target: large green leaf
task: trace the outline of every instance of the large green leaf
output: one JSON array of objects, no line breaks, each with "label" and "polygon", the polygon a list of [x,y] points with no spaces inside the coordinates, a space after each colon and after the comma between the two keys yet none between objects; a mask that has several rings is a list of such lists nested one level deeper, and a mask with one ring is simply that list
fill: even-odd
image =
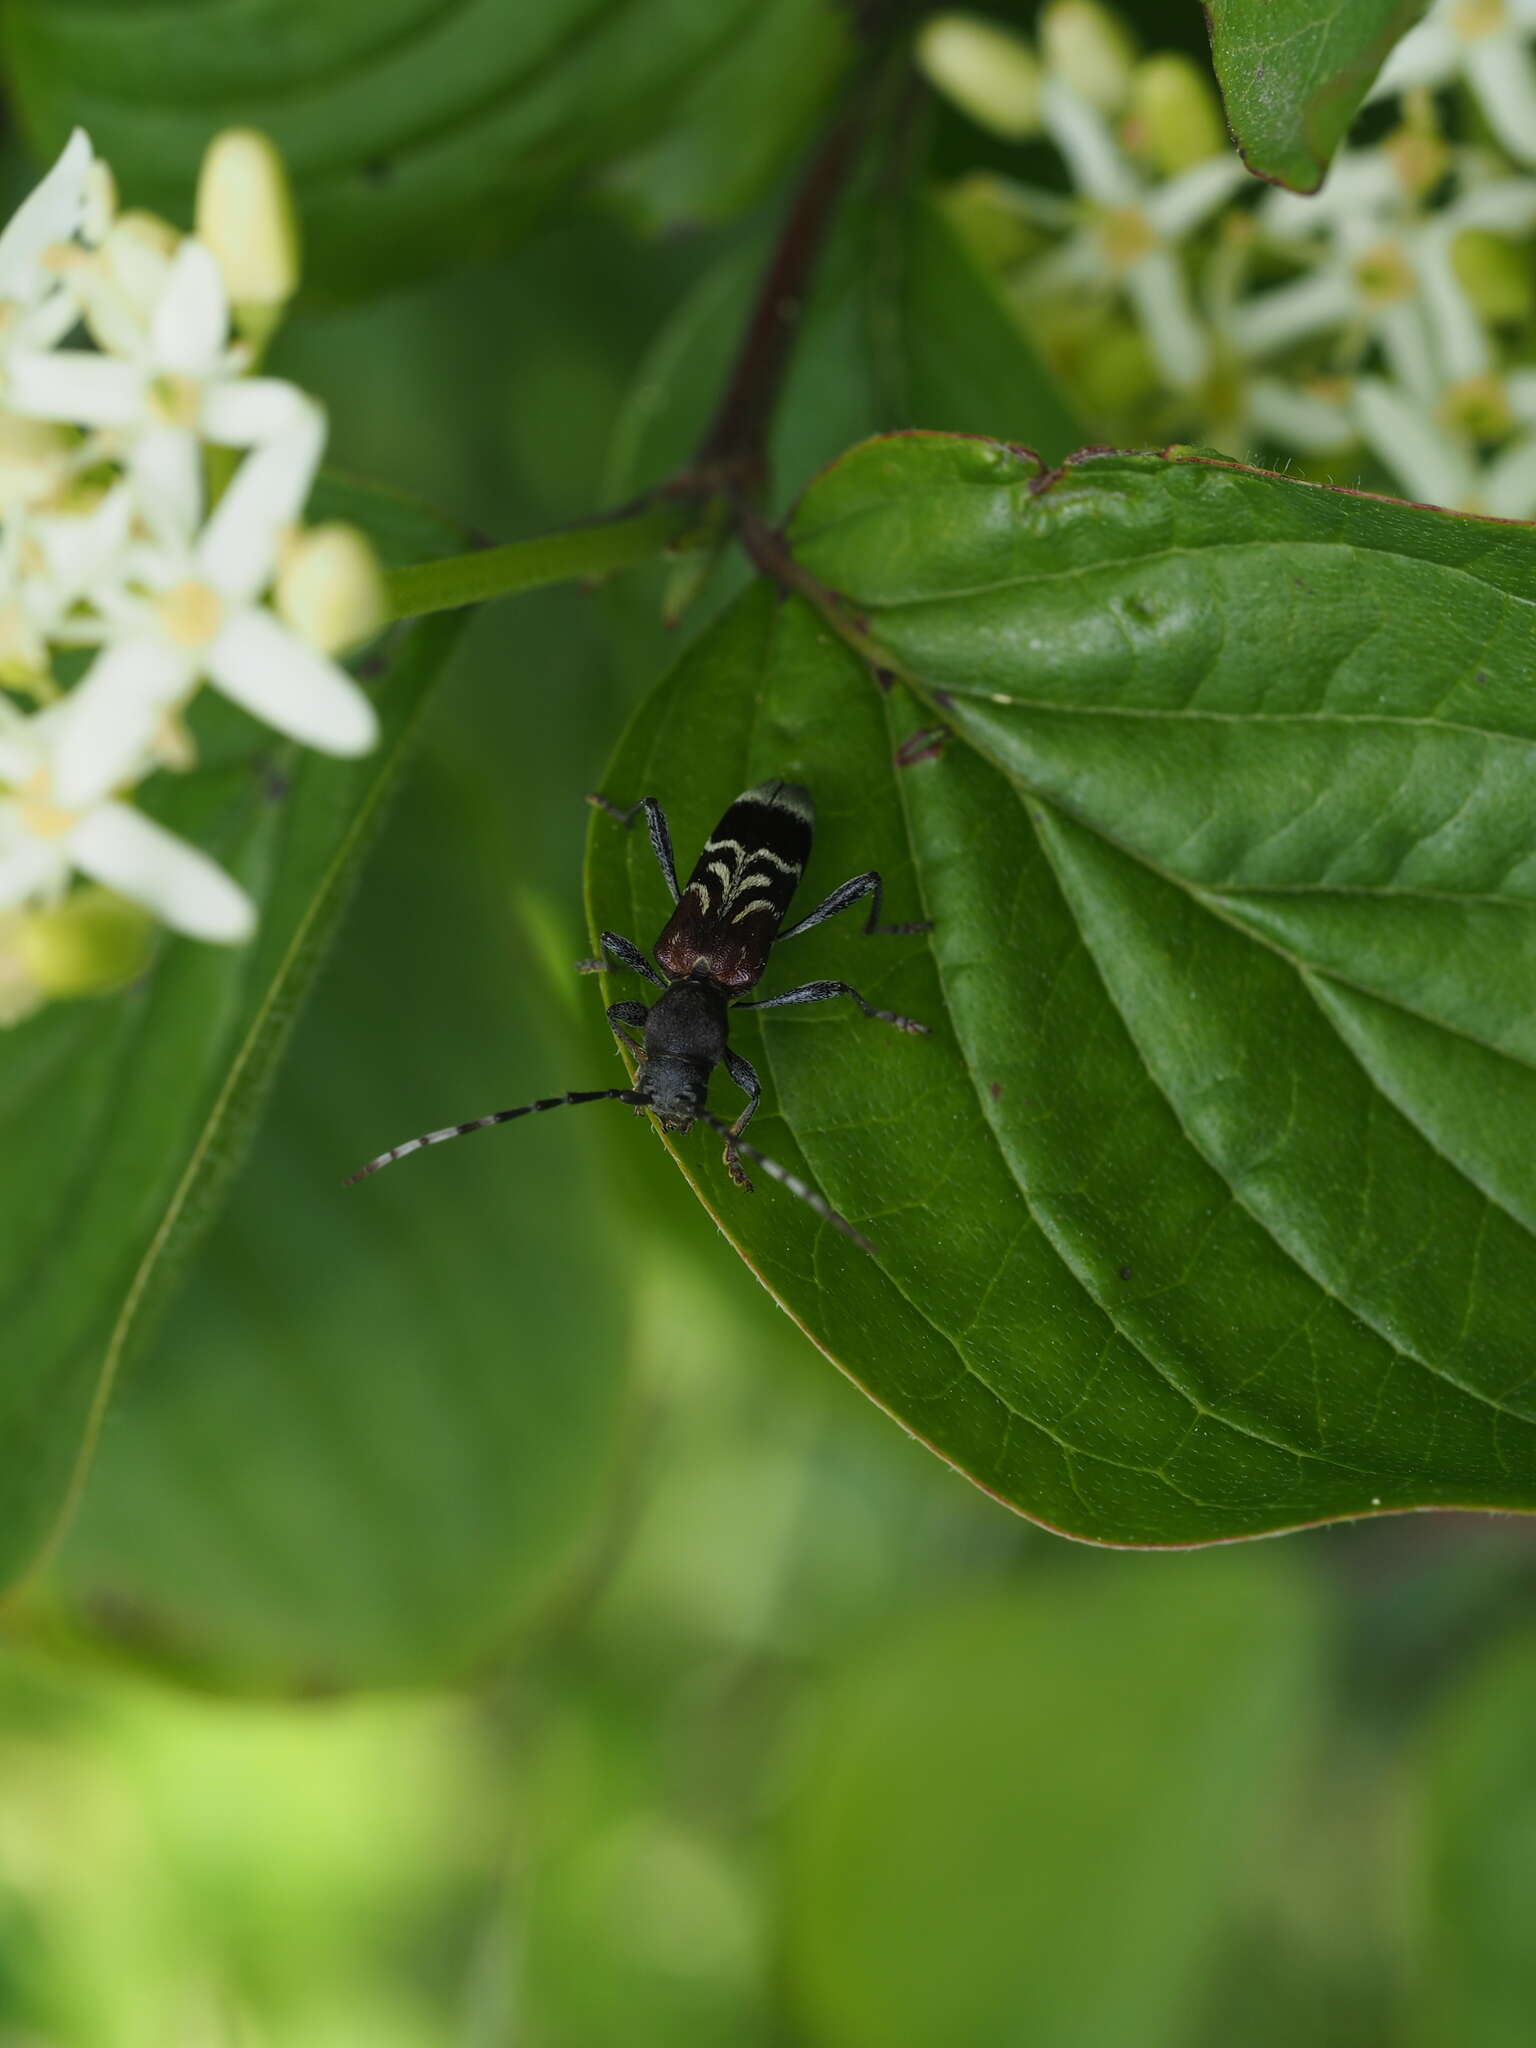
[{"label": "large green leaf", "polygon": [[[697,1135],[690,1152],[712,1207],[814,1338],[907,1426],[1005,1500],[1072,1533],[1120,1542],[1192,1542],[1386,1507],[1536,1504],[1535,1171],[1536,825],[1529,795],[1536,730],[1529,680],[1536,541],[1528,530],[1316,488],[1210,461],[1107,456],[1049,474],[1000,444],[913,434],[865,444],[811,488],[792,533],[799,560],[847,599],[878,665],[908,680],[886,694],[815,612],[757,590],[681,663],[622,743],[608,788],[666,799],[685,860],[735,790],[776,772],[810,783],[823,809],[807,897],[870,865],[887,873],[888,917],[931,916],[931,940],[862,939],[854,917],[816,931],[774,960],[767,987],[833,974],[935,1027],[929,1039],[902,1038],[838,1005],[741,1022],[777,1112],[760,1129],[877,1242],[869,1260],[779,1192],[732,1193]],[[591,890],[598,921],[652,940],[666,904],[644,846],[597,827]],[[914,730],[944,724],[959,737],[915,749],[891,765]]]},{"label": "large green leaf", "polygon": [[1529,2038],[1536,1980],[1526,1905],[1536,1884],[1536,1764],[1529,1735],[1536,1706],[1536,1638],[1526,1631],[1496,1647],[1447,1695],[1433,1719],[1403,1843],[1417,1866],[1411,1891],[1414,1976],[1413,2022],[1406,2038],[1424,2048],[1448,2041],[1476,2042],[1478,2048],[1519,2048]]},{"label": "large green leaf", "polygon": [[1428,0],[1209,0],[1206,8],[1215,65],[1233,134],[1250,169],[1263,178],[1305,192],[1316,191],[1365,94],[1395,42],[1424,14]]},{"label": "large green leaf", "polygon": [[[0,1118],[7,1168],[0,1180],[0,1325],[5,1333],[0,1395],[0,1584],[14,1579],[49,1530],[86,1458],[117,1370],[139,1341],[188,1247],[208,1220],[241,1150],[296,1009],[320,959],[399,758],[456,633],[451,618],[397,634],[375,690],[385,732],[377,753],[355,764],[308,757],[293,767],[286,749],[253,742],[251,725],[227,761],[161,790],[160,815],[213,850],[256,896],[262,919],[255,943],[240,950],[173,941],[145,983],[111,1000],[52,1007],[7,1035],[0,1047]],[[387,559],[419,559],[452,539],[438,522],[383,494],[332,486],[320,507],[369,527]]]},{"label": "large green leaf", "polygon": [[[441,1681],[500,1651],[572,1582],[609,1486],[626,1383],[625,1294],[616,1281],[604,1203],[588,1168],[594,1127],[548,1119],[423,1158],[345,1191],[341,1177],[384,1142],[562,1085],[572,1056],[531,1026],[542,984],[509,911],[505,763],[452,761],[445,729],[396,809],[285,1066],[249,1168],[156,1341],[123,1386],[53,1586],[72,1624],[211,1683],[268,1688]],[[564,983],[581,946],[574,919],[561,950]]]},{"label": "large green leaf", "polygon": [[[33,147],[51,154],[78,121],[112,164],[127,201],[187,219],[199,156],[213,131],[236,122],[264,128],[282,148],[295,178],[308,256],[307,285],[319,297],[375,288],[506,246],[564,184],[618,156],[673,121],[683,88],[701,91],[703,120],[719,95],[703,90],[702,73],[731,63],[745,31],[761,38],[774,16],[800,17],[800,0],[776,0],[766,9],[747,0],[545,0],[525,7],[484,0],[444,7],[439,0],[174,0],[121,6],[112,0],[18,0],[4,14],[4,57],[14,101]],[[805,72],[811,96],[824,89],[828,68],[818,60]]]},{"label": "large green leaf", "polygon": [[824,109],[854,53],[851,16],[833,0],[777,0],[777,4],[753,10],[743,27],[691,81],[660,134],[616,166],[604,183],[635,210],[643,226],[669,232],[730,219],[758,199],[808,136],[818,111]]},{"label": "large green leaf", "polygon": [[1007,2048],[1030,2041],[1062,2048],[1167,2048],[1192,2039],[1214,1935],[1241,1902],[1266,1822],[1293,1788],[1317,1662],[1317,1617],[1301,1586],[1273,1560],[1225,1556],[1168,1564],[1107,1562],[921,1617],[857,1660],[832,1684],[790,1787],[785,1895],[788,1985],[810,2040],[848,2048]]}]

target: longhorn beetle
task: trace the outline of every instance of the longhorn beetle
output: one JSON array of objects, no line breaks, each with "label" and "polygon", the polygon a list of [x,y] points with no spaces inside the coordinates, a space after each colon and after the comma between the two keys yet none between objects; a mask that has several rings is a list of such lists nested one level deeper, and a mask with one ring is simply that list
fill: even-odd
[{"label": "longhorn beetle", "polygon": [[[765,998],[743,1000],[762,977],[774,944],[801,935],[868,895],[872,899],[865,935],[911,935],[930,929],[928,922],[880,923],[883,878],[873,869],[849,879],[792,926],[782,923],[810,853],[814,824],[814,800],[802,785],[775,779],[747,789],[729,806],[680,891],[667,818],[657,798],[647,797],[625,810],[596,793],[586,799],[628,829],[643,811],[658,864],[674,903],[673,912],[654,945],[656,965],[630,940],[608,930],[601,933],[602,958],[579,963],[578,972],[596,973],[610,960],[639,974],[663,991],[652,1005],[625,1000],[608,1005],[606,1017],[619,1043],[638,1056],[634,1088],[574,1092],[495,1113],[414,1138],[380,1155],[348,1178],[347,1186],[414,1151],[511,1119],[581,1102],[615,1100],[652,1112],[663,1130],[684,1135],[700,1119],[724,1135],[724,1165],[737,1186],[752,1191],[739,1157],[742,1152],[866,1251],[869,1242],[815,1192],[742,1138],[762,1097],[758,1073],[727,1041],[730,1009],[766,1010],[848,996],[865,1015],[909,1033],[927,1034],[927,1025],[873,1005],[845,981],[817,980]],[[748,1100],[730,1125],[710,1113],[706,1105],[710,1075],[721,1063]]]}]

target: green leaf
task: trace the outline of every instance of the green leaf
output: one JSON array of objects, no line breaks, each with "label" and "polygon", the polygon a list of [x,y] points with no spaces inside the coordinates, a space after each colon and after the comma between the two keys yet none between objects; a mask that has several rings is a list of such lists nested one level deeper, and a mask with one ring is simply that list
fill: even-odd
[{"label": "green leaf", "polygon": [[[377,752],[359,763],[337,763],[308,755],[294,768],[288,749],[252,743],[250,724],[224,761],[160,789],[159,815],[213,852],[255,895],[262,920],[255,943],[242,950],[171,941],[145,983],[110,1000],[54,1006],[7,1035],[0,1049],[0,1122],[8,1168],[0,1184],[0,1317],[6,1332],[4,1383],[0,1383],[0,1584],[13,1580],[46,1536],[84,1470],[117,1370],[139,1343],[179,1264],[212,1212],[239,1157],[298,1004],[321,958],[397,763],[456,634],[453,621],[434,621],[395,638],[375,691],[385,733]],[[330,485],[317,499],[323,516],[345,516],[369,529],[386,559],[406,559],[453,544],[453,535],[414,507],[362,488]]]},{"label": "green leaf", "polygon": [[1428,0],[1208,0],[1207,11],[1214,63],[1233,134],[1246,163],[1260,177],[1305,193],[1320,187],[1331,159],[1391,48],[1424,14]]},{"label": "green leaf", "polygon": [[876,265],[869,278],[868,331],[888,387],[884,402],[894,424],[986,435],[1022,443],[1055,462],[1082,442],[1082,429],[1021,324],[928,191],[914,190],[905,213],[894,214],[900,231],[892,233],[892,208],[878,209],[876,219],[886,238],[887,262]]},{"label": "green leaf", "polygon": [[295,180],[306,252],[306,288],[319,299],[373,290],[507,247],[562,188],[668,126],[694,74],[729,57],[750,25],[794,8],[794,0],[765,7],[742,0],[548,0],[509,9],[504,0],[475,0],[445,8],[436,0],[387,0],[362,8],[347,0],[175,0],[166,6],[120,5],[104,0],[20,0],[5,13],[3,50],[12,98],[33,149],[50,156],[78,121],[112,165],[125,201],[187,222],[202,148],[218,128],[241,123],[266,130],[283,151]]},{"label": "green leaf", "polygon": [[[574,1589],[610,1484],[627,1379],[626,1304],[590,1159],[595,1127],[547,1118],[415,1160],[345,1191],[341,1177],[377,1148],[427,1127],[574,1084],[570,1055],[533,1027],[543,984],[507,915],[506,766],[452,764],[445,731],[402,797],[295,1042],[249,1168],[157,1340],[124,1386],[51,1588],[71,1626],[134,1656],[227,1687],[327,1689],[456,1679],[507,1645]],[[575,919],[557,944],[565,983],[582,946]]]},{"label": "green leaf", "polygon": [[662,132],[607,174],[604,186],[632,208],[640,224],[654,233],[696,228],[731,219],[757,201],[808,140],[817,116],[826,108],[853,55],[850,14],[833,0],[778,0],[778,4],[756,9],[741,29],[690,82]]},{"label": "green leaf", "polygon": [[787,1959],[790,1991],[812,2041],[856,2048],[942,2041],[963,2048],[1036,2041],[1074,2048],[1121,2042],[1161,2048],[1192,2038],[1211,1946],[1255,1858],[1254,1839],[1292,1788],[1318,1652],[1317,1615],[1280,1561],[1219,1557],[1180,1566],[1103,1564],[925,1616],[858,1660],[829,1687],[787,1803]]},{"label": "green leaf", "polygon": [[1529,2035],[1536,1977],[1524,1905],[1536,1884],[1536,1769],[1529,1735],[1536,1706],[1536,1638],[1526,1631],[1497,1646],[1443,1700],[1431,1726],[1408,1837],[1403,1842],[1415,1865],[1410,1895],[1415,1915],[1411,1952],[1417,1960],[1413,2021],[1406,2038],[1426,2048],[1450,2040],[1476,2042],[1479,2048],[1520,2048]]},{"label": "green leaf", "polygon": [[[775,1111],[754,1128],[877,1242],[870,1261],[778,1191],[732,1193],[697,1134],[690,1154],[710,1202],[775,1292],[827,1351],[907,1426],[1002,1499],[1075,1534],[1126,1543],[1195,1542],[1387,1507],[1536,1504],[1536,1381],[1530,1345],[1536,1182],[1536,945],[1529,653],[1536,547],[1530,531],[1322,489],[1211,461],[1105,456],[1050,474],[1000,444],[916,434],[865,444],[812,486],[792,532],[801,565],[846,597],[876,661],[909,681],[887,694],[816,613],[758,591],[688,655],[637,719],[607,780],[614,795],[661,794],[685,861],[736,789],[775,773],[808,782],[822,806],[806,901],[871,865],[887,874],[887,918],[930,916],[931,940],[863,939],[853,918],[810,934],[775,959],[766,987],[831,975],[935,1027],[931,1039],[902,1038],[838,1005],[741,1023]],[[643,845],[596,826],[591,891],[597,922],[651,940],[665,905]],[[957,737],[932,746],[898,747],[936,726]]]}]

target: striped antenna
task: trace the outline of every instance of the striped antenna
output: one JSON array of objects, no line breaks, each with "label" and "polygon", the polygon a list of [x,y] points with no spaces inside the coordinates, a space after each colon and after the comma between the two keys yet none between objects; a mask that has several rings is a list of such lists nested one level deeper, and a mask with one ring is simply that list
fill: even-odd
[{"label": "striped antenna", "polygon": [[825,1221],[845,1235],[867,1254],[875,1256],[875,1246],[816,1191],[744,1139],[731,1136],[731,1126],[705,1109],[701,1119],[727,1138],[732,1149],[744,1153],[758,1164],[764,1172],[805,1203]]},{"label": "striped antenna", "polygon": [[584,1102],[615,1100],[639,1107],[649,1107],[650,1098],[631,1088],[567,1093],[559,1097],[544,1099],[431,1132],[407,1141],[376,1157],[347,1178],[342,1185],[350,1186],[410,1153],[495,1125],[529,1115]]}]

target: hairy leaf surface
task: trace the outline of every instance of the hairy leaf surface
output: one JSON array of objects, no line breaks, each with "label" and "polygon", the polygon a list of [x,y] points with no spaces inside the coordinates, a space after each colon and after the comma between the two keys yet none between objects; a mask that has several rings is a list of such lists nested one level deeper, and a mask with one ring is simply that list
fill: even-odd
[{"label": "hairy leaf surface", "polygon": [[[1536,700],[1530,688],[1536,541],[1528,530],[1310,487],[1211,461],[1105,456],[1052,473],[997,443],[915,434],[865,444],[812,486],[792,530],[797,559],[845,600],[875,658],[902,680],[886,694],[818,613],[760,590],[692,651],[639,717],[609,778],[613,791],[662,795],[690,850],[739,786],[780,772],[817,792],[822,825],[801,905],[867,865],[888,875],[887,917],[931,916],[928,940],[864,939],[855,913],[775,954],[766,988],[834,974],[935,1027],[931,1039],[904,1039],[838,1004],[741,1023],[742,1050],[762,1057],[774,1113],[760,1128],[877,1242],[870,1261],[777,1191],[732,1195],[706,1155],[699,1178],[730,1231],[815,1339],[910,1428],[1002,1498],[1070,1532],[1122,1543],[1189,1542],[1410,1504],[1529,1505],[1536,1497],[1535,1089],[1529,1019],[1536,1001]],[[642,847],[598,826],[593,889],[600,921],[654,939],[664,903]]]}]

